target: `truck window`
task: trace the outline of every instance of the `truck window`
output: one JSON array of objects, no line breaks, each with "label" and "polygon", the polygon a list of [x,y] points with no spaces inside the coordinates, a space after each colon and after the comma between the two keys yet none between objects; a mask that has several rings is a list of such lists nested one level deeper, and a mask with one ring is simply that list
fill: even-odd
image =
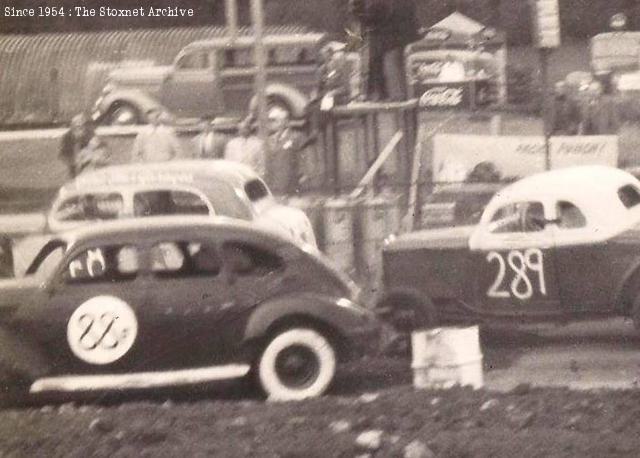
[{"label": "truck window", "polygon": [[209,57],[207,53],[202,51],[200,51],[186,54],[179,58],[176,64],[176,68],[183,70],[190,70],[205,69],[209,67]]}]

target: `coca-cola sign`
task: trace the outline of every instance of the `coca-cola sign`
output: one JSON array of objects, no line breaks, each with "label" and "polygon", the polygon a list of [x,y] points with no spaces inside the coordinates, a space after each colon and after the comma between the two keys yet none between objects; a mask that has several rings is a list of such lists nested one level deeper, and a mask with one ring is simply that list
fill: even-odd
[{"label": "coca-cola sign", "polygon": [[438,86],[426,90],[420,98],[419,103],[420,107],[455,107],[461,104],[463,100],[463,87],[456,87]]}]

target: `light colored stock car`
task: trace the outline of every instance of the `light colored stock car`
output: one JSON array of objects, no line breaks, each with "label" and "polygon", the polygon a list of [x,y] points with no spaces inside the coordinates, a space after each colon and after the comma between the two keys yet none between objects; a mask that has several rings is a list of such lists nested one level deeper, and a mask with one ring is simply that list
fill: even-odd
[{"label": "light colored stock car", "polygon": [[21,275],[41,247],[51,235],[59,231],[98,221],[156,216],[183,215],[220,215],[252,222],[262,228],[273,231],[298,243],[316,247],[316,240],[310,221],[303,211],[277,202],[264,182],[255,172],[242,164],[220,160],[188,160],[159,163],[132,164],[108,167],[83,174],[63,186],[59,191],[47,215],[31,219],[31,232],[37,232],[14,242],[14,271],[16,276]]},{"label": "light colored stock car", "polygon": [[446,321],[494,322],[504,319],[517,323],[531,320],[564,321],[592,315],[619,315],[632,317],[636,327],[640,327],[640,181],[630,174],[618,169],[600,166],[583,166],[536,174],[511,184],[496,194],[485,208],[479,223],[473,226],[428,230],[406,234],[389,241],[383,249],[384,295],[380,303],[381,311],[389,314],[401,327],[427,326]]}]

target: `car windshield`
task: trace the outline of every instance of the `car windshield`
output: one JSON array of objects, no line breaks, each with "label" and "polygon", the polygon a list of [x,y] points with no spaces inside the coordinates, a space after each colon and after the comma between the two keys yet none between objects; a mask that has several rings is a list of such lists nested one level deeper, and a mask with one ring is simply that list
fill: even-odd
[{"label": "car windshield", "polygon": [[636,206],[640,203],[640,193],[636,187],[631,184],[620,187],[618,191],[618,196],[621,201],[626,208],[630,209]]},{"label": "car windshield", "polygon": [[26,275],[33,275],[35,274],[41,277],[47,276],[53,272],[58,265],[64,254],[67,248],[66,242],[59,240],[52,240],[47,243],[40,251],[26,271]]}]

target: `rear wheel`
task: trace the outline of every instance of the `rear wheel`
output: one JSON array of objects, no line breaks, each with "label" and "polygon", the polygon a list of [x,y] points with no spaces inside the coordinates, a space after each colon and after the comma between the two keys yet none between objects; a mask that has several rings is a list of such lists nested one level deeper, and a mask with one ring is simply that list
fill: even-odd
[{"label": "rear wheel", "polygon": [[256,371],[260,385],[270,400],[282,401],[297,400],[319,396],[327,390],[335,375],[337,362],[335,350],[329,340],[318,331],[308,328],[290,328],[278,334],[268,342],[257,363]]}]

